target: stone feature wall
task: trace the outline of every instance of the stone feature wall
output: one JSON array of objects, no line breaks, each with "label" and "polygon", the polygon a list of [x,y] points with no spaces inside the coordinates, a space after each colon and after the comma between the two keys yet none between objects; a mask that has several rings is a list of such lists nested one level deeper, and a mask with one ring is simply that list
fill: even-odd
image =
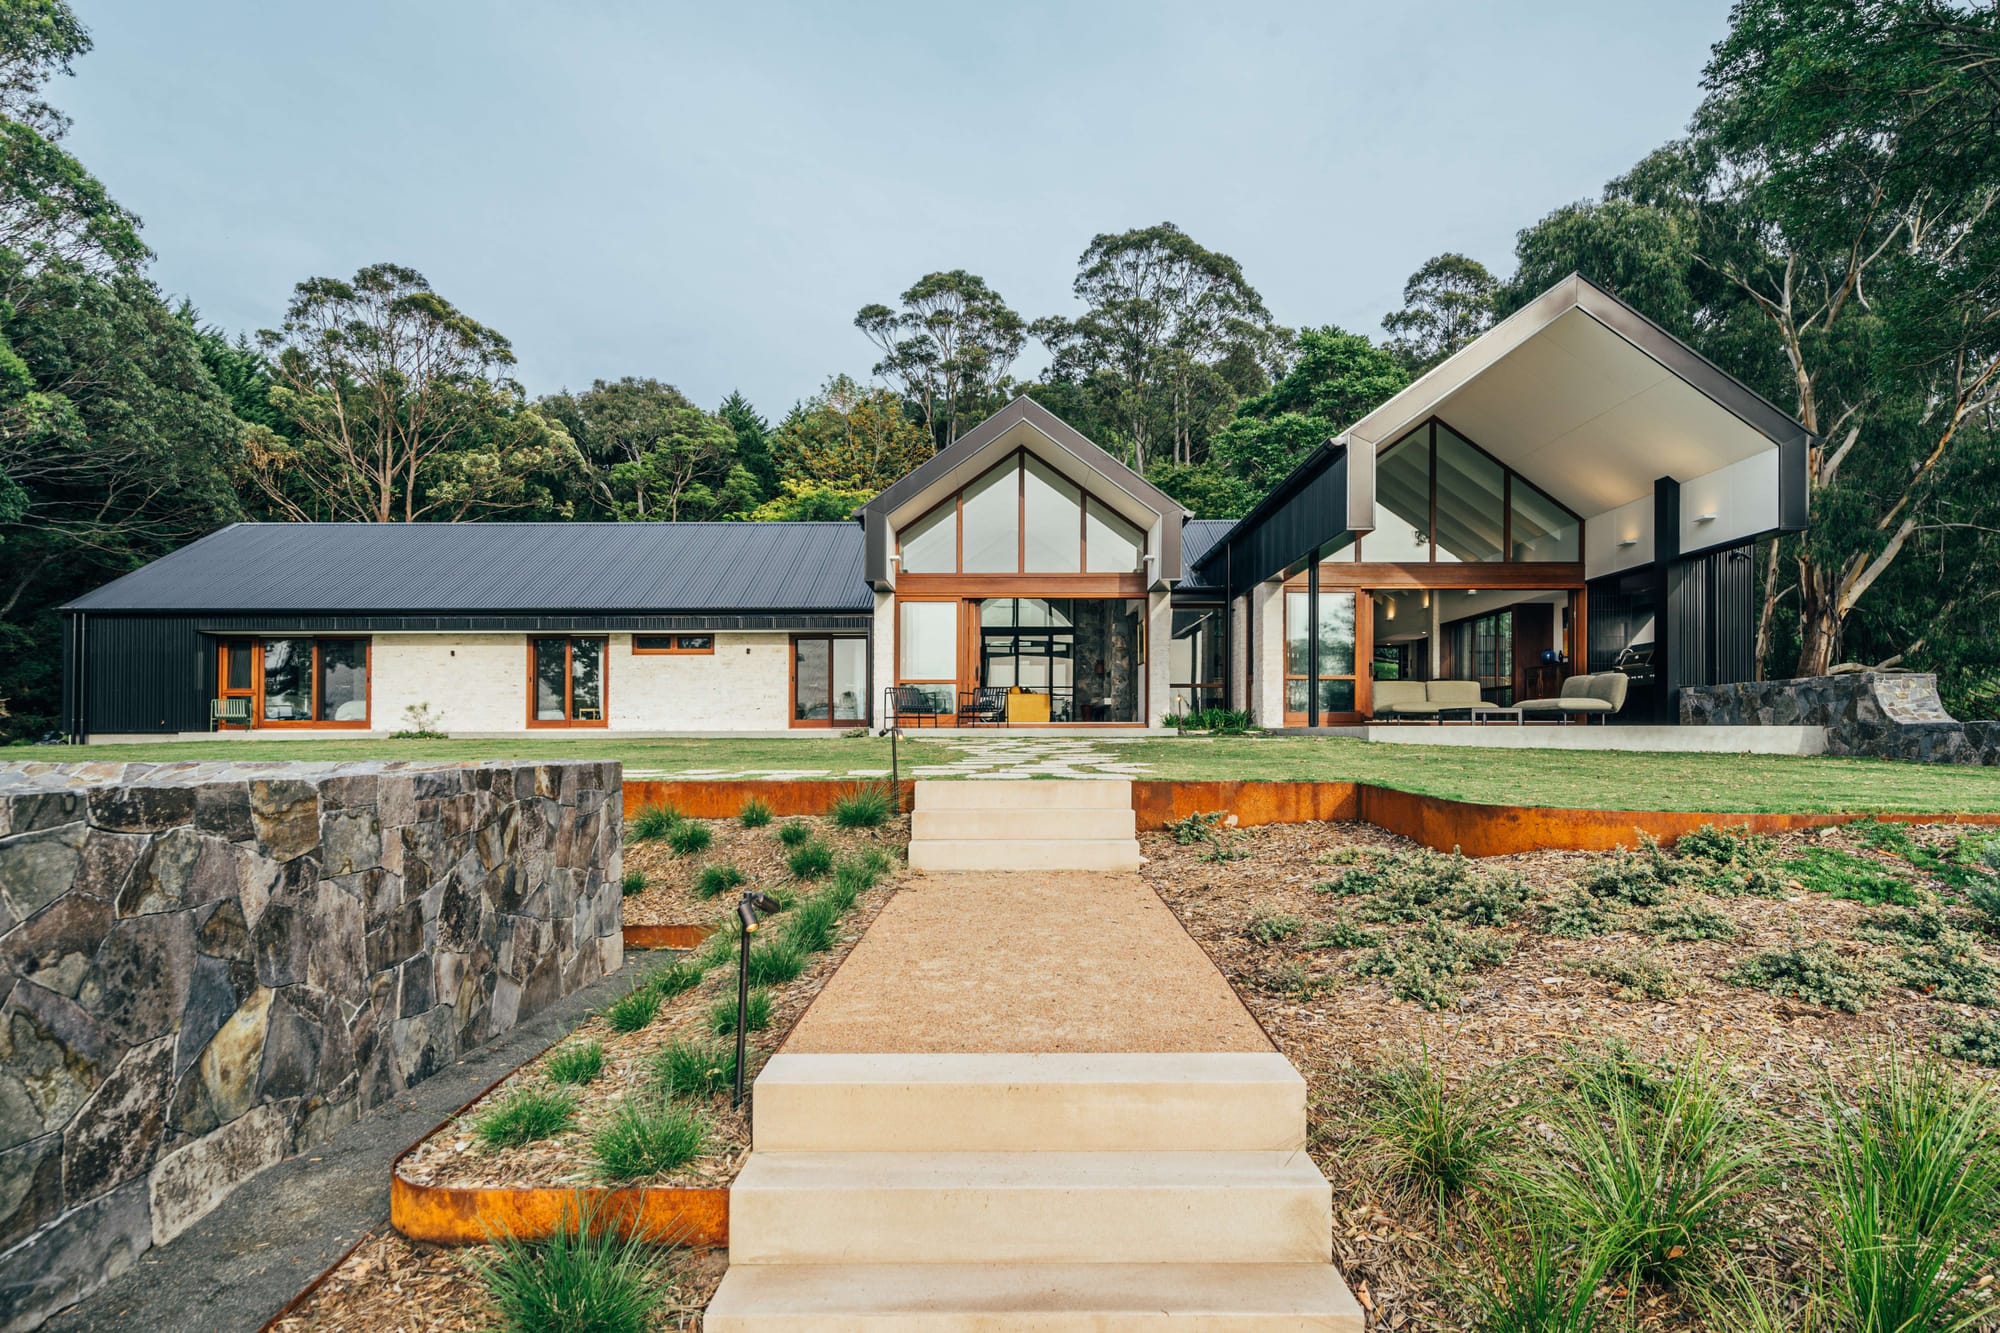
[{"label": "stone feature wall", "polygon": [[1683,688],[1679,701],[1680,722],[1687,725],[1782,726],[1824,726],[1827,731],[1827,753],[1945,764],[1992,766],[2000,763],[2000,722],[1958,722],[1947,713],[1937,693],[1935,675],[1916,673],[1855,672],[1828,676]]},{"label": "stone feature wall", "polygon": [[616,763],[434,765],[397,763],[0,764],[0,1331],[29,1330],[192,1224],[246,1178],[311,1145],[547,1004],[621,966],[621,769]]}]

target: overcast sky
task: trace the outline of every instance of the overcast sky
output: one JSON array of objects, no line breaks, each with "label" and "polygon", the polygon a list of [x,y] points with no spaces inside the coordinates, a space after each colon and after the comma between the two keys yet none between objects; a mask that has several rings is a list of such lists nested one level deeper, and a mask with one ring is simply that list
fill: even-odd
[{"label": "overcast sky", "polygon": [[658,376],[710,406],[738,386],[772,418],[838,370],[865,376],[875,357],[852,316],[936,268],[979,272],[1025,317],[1072,312],[1075,260],[1093,235],[1169,220],[1239,261],[1281,323],[1341,325],[1376,336],[1407,275],[1433,253],[1456,248],[1506,272],[1517,230],[1605,182],[1686,126],[1708,47],[1724,33],[1727,0],[1270,4],[797,4],[454,0],[73,0],[97,45],[52,97],[75,117],[71,148],[144,223],[160,285],[232,330],[274,325],[294,282],[387,260],[418,268],[445,297],[514,341],[521,379],[536,394],[623,375]]}]

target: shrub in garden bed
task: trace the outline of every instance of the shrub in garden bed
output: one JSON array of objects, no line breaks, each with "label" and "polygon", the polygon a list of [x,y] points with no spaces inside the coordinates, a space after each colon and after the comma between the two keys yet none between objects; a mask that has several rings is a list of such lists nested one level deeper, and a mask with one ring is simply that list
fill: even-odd
[{"label": "shrub in garden bed", "polygon": [[631,841],[654,841],[667,838],[682,821],[680,814],[671,807],[654,804],[649,804],[641,809],[632,819],[628,831]]},{"label": "shrub in garden bed", "polygon": [[735,1074],[735,1055],[733,1046],[677,1040],[665,1047],[652,1058],[651,1069],[654,1080],[660,1091],[667,1096],[704,1096],[732,1086]]},{"label": "shrub in garden bed", "polygon": [[[709,1027],[716,1035],[725,1036],[735,1034],[737,1013],[737,999],[733,993],[716,1001],[708,1011]],[[749,1031],[760,1031],[768,1027],[771,1018],[772,1002],[768,990],[754,989],[749,992],[746,1005],[747,1027]]]},{"label": "shrub in garden bed", "polygon": [[1682,898],[1670,902],[1646,914],[1646,927],[1652,933],[1670,941],[1728,940],[1735,937],[1740,931],[1729,917],[1708,907],[1696,898]]},{"label": "shrub in garden bed", "polygon": [[590,1141],[595,1173],[612,1181],[631,1181],[668,1172],[696,1157],[706,1145],[709,1129],[706,1119],[692,1108],[636,1095],[628,1097]]},{"label": "shrub in garden bed", "polygon": [[1585,961],[1580,969],[1587,975],[1610,982],[1619,987],[1617,998],[1628,1003],[1649,1000],[1661,1001],[1673,998],[1682,992],[1665,960],[1649,948],[1631,951],[1608,953]]},{"label": "shrub in garden bed", "polygon": [[545,1241],[523,1241],[506,1234],[495,1238],[487,1252],[471,1259],[472,1268],[485,1287],[502,1333],[648,1333],[666,1296],[667,1251],[639,1233],[625,1236],[579,1197]]},{"label": "shrub in garden bed", "polygon": [[1260,943],[1271,944],[1282,942],[1300,934],[1305,925],[1304,919],[1295,914],[1281,911],[1265,906],[1253,912],[1245,927],[1247,935]]},{"label": "shrub in garden bed", "polygon": [[833,870],[834,856],[831,848],[823,842],[813,839],[795,848],[787,861],[788,870],[796,879],[807,880],[822,878]]},{"label": "shrub in garden bed", "polygon": [[1883,869],[1876,863],[1837,848],[1816,847],[1808,849],[1788,864],[1788,869],[1806,889],[1836,898],[1853,900],[1876,906],[1891,904],[1909,907],[1918,905],[1920,898],[1915,886],[1907,879]]},{"label": "shrub in garden bed", "polygon": [[1387,1176],[1411,1188],[1438,1210],[1441,1228],[1445,1208],[1475,1187],[1497,1178],[1518,1118],[1517,1105],[1500,1096],[1491,1077],[1453,1086],[1425,1049],[1415,1055],[1384,1065],[1375,1072],[1364,1105],[1362,1124],[1373,1141],[1361,1155]]},{"label": "shrub in garden bed", "polygon": [[663,1001],[680,994],[699,984],[705,969],[692,958],[680,960],[652,974],[644,984],[645,988],[655,994]]},{"label": "shrub in garden bed", "polygon": [[684,820],[674,826],[668,834],[668,842],[675,854],[683,856],[694,855],[706,850],[712,843],[712,832],[707,824],[692,820]]},{"label": "shrub in garden bed", "polygon": [[1498,965],[1513,951],[1513,939],[1492,930],[1469,930],[1440,921],[1424,923],[1393,942],[1369,950],[1355,963],[1355,975],[1386,977],[1392,995],[1438,1010],[1456,1005],[1459,997],[1456,980],[1469,973]]},{"label": "shrub in garden bed", "polygon": [[1954,931],[1937,939],[1907,948],[1889,966],[1890,975],[1901,985],[1920,990],[1944,1001],[1990,1008],[2000,1003],[2000,970],[1985,962],[1971,937]]},{"label": "shrub in garden bed", "polygon": [[837,827],[845,829],[876,828],[887,822],[893,811],[894,800],[886,787],[876,785],[857,788],[844,793],[837,798],[832,809],[832,820]]},{"label": "shrub in garden bed", "polygon": [[1539,925],[1544,933],[1558,938],[1575,939],[1589,938],[1613,933],[1623,928],[1619,913],[1603,901],[1577,888],[1573,887],[1558,894],[1539,909]]},{"label": "shrub in garden bed", "polygon": [[1881,993],[1881,979],[1863,964],[1846,958],[1824,941],[1806,946],[1792,946],[1764,951],[1751,956],[1723,977],[1727,982],[1858,1014]]},{"label": "shrub in garden bed", "polygon": [[603,1043],[594,1039],[569,1044],[558,1049],[548,1056],[543,1069],[554,1082],[566,1085],[588,1084],[603,1071],[605,1057]]},{"label": "shrub in garden bed", "polygon": [[741,886],[746,882],[746,876],[734,864],[725,864],[706,866],[694,880],[693,890],[697,897],[704,899],[712,899]]},{"label": "shrub in garden bed", "polygon": [[1989,1067],[2000,1068],[2000,1015],[1984,1014],[1969,1018],[1950,1017],[1938,1041],[1939,1050],[1946,1056]]},{"label": "shrub in garden bed", "polygon": [[576,1095],[568,1090],[547,1090],[532,1088],[514,1088],[476,1115],[472,1122],[473,1133],[486,1146],[494,1148],[514,1147],[559,1133],[569,1128],[579,1107]]}]

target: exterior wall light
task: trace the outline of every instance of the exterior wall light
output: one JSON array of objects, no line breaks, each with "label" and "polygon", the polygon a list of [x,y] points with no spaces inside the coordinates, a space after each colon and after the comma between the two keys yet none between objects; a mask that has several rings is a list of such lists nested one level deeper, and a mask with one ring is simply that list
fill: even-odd
[{"label": "exterior wall light", "polygon": [[1694,520],[1696,524],[1705,524],[1713,522],[1717,520],[1718,514],[1714,512],[1706,512],[1696,516]]},{"label": "exterior wall light", "polygon": [[1617,544],[1620,548],[1627,548],[1635,546],[1639,543],[1638,537],[1627,537],[1620,540]]}]

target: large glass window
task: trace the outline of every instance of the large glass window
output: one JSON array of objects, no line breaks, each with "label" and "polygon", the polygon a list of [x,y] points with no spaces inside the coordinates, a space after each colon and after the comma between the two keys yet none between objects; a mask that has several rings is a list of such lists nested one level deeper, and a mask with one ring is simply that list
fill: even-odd
[{"label": "large glass window", "polygon": [[1225,662],[1224,607],[1174,610],[1170,646],[1170,715],[1224,706],[1223,689]]},{"label": "large glass window", "polygon": [[1087,501],[1086,534],[1087,573],[1130,573],[1140,570],[1145,538],[1138,528],[1108,510],[1094,498]]},{"label": "large glass window", "polygon": [[800,725],[844,725],[866,721],[866,640],[858,637],[802,636],[794,639],[793,687],[794,699],[793,722]]},{"label": "large glass window", "polygon": [[956,573],[958,556],[957,543],[958,521],[956,497],[904,529],[900,535],[901,551],[900,571],[907,573]]},{"label": "large glass window", "polygon": [[301,638],[230,639],[219,642],[217,696],[233,701],[225,720],[238,724],[286,726],[336,725],[367,726],[369,721],[369,640]]},{"label": "large glass window", "polygon": [[1430,531],[1430,452],[1428,426],[1410,433],[1377,457],[1375,528],[1362,538],[1362,558],[1369,562],[1428,562],[1431,558]]},{"label": "large glass window", "polygon": [[899,571],[906,573],[1130,574],[1142,569],[1144,532],[1083,493],[1081,488],[1039,458],[1017,453],[899,532]]},{"label": "large glass window", "polygon": [[606,721],[604,668],[605,640],[601,638],[550,637],[530,639],[530,686],[532,693],[531,724],[542,726],[604,726]]},{"label": "large glass window", "polygon": [[1509,529],[1512,560],[1521,562],[1548,561],[1580,561],[1581,523],[1575,516],[1516,475],[1511,479]]},{"label": "large glass window", "polygon": [[1514,611],[1510,608],[1452,622],[1444,626],[1442,649],[1444,673],[1448,678],[1476,680],[1480,684],[1482,698],[1489,703],[1506,706],[1514,702]]},{"label": "large glass window", "polygon": [[1468,562],[1499,561],[1505,555],[1506,469],[1441,424],[1436,431],[1435,476],[1436,539],[1440,561],[1448,558]]},{"label": "large glass window", "polygon": [[1089,599],[993,598],[977,602],[979,634],[978,686],[1009,691],[1005,717],[1012,722],[1139,722],[1145,659],[1144,628],[1145,602],[1141,599]]},{"label": "large glass window", "polygon": [[1308,717],[1309,698],[1316,693],[1321,722],[1332,716],[1356,712],[1355,650],[1356,640],[1356,594],[1352,592],[1320,592],[1317,618],[1318,652],[1314,661],[1310,593],[1302,591],[1287,591],[1285,599],[1285,708],[1290,725],[1303,725]]},{"label": "large glass window", "polygon": [[1038,459],[1026,457],[1023,472],[1022,509],[1024,524],[1023,571],[1041,573],[1077,573],[1081,567],[1081,514],[1082,494],[1080,489]]},{"label": "large glass window", "polygon": [[1020,567],[1020,486],[1017,466],[1012,462],[985,474],[965,489],[962,498],[962,570],[969,573],[1017,572]]},{"label": "large glass window", "polygon": [[1377,455],[1375,529],[1361,538],[1360,559],[1367,563],[1545,561],[1577,562],[1581,557],[1582,522],[1556,501],[1490,457],[1441,421],[1432,420],[1410,432]]},{"label": "large glass window", "polygon": [[900,621],[899,677],[904,680],[955,680],[957,675],[957,623],[958,607],[955,601],[905,601],[898,602]]}]

